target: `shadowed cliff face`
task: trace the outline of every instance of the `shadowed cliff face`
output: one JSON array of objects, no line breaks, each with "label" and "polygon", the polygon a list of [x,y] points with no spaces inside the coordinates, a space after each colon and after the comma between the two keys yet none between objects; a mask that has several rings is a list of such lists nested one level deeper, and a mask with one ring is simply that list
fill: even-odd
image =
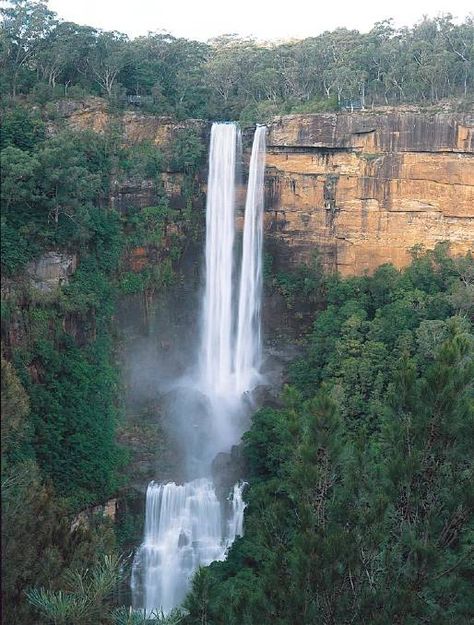
[{"label": "shadowed cliff face", "polygon": [[379,264],[391,262],[400,268],[410,261],[409,249],[417,243],[432,249],[438,241],[449,240],[452,253],[464,253],[474,246],[474,116],[467,114],[437,114],[402,112],[372,113],[368,112],[278,117],[270,127],[267,163],[267,199],[266,226],[268,236],[290,248],[290,262],[296,263],[307,260],[315,249],[320,251],[325,265],[347,275],[373,271]]},{"label": "shadowed cliff face", "polygon": [[[266,238],[277,255],[281,252],[287,264],[297,264],[308,260],[317,249],[326,267],[339,270],[343,275],[352,275],[374,270],[380,264],[391,262],[400,268],[410,261],[409,249],[418,243],[432,249],[438,241],[450,241],[452,253],[464,253],[474,246],[474,114],[387,111],[284,116],[276,118],[269,126],[266,178]],[[194,127],[206,141],[211,123],[195,120],[179,122],[134,112],[125,112],[120,121],[124,142],[131,144],[148,139],[166,150],[181,127]],[[74,128],[104,131],[111,120],[101,100],[96,99],[84,104],[63,103],[61,113]],[[122,211],[129,206],[147,206],[155,201],[152,186],[145,183],[138,187],[125,184],[113,186],[111,202]],[[171,192],[172,204],[179,208],[182,195],[182,174],[170,171],[162,174],[163,183]],[[206,172],[202,172],[201,189],[205,190]]]},{"label": "shadowed cliff face", "polygon": [[290,115],[277,118],[270,126],[269,137],[269,145],[275,147],[312,148],[317,147],[331,149],[361,149],[366,151],[369,146],[381,152],[474,152],[474,114],[395,112],[391,112],[368,112],[301,115]]}]

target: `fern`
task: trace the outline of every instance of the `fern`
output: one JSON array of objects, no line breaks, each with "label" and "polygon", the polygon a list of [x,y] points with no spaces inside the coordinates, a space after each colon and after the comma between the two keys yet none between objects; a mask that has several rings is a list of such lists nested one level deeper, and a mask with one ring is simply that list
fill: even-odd
[{"label": "fern", "polygon": [[77,622],[86,616],[89,610],[89,603],[87,597],[77,594],[60,591],[51,591],[43,588],[35,589],[26,592],[27,600],[44,616],[56,625],[68,624],[72,622]]},{"label": "fern", "polygon": [[173,610],[170,614],[165,616],[161,611],[154,610],[152,611],[134,610],[130,608],[121,607],[114,611],[112,617],[114,625],[178,625],[182,623],[185,615],[184,611],[177,609]]}]

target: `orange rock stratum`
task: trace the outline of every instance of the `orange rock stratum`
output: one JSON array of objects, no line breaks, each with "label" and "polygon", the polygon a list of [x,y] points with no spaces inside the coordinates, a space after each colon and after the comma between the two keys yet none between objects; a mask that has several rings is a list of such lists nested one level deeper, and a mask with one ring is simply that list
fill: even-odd
[{"label": "orange rock stratum", "polygon": [[267,200],[266,227],[269,236],[285,247],[290,261],[297,262],[310,258],[313,250],[319,250],[326,265],[348,275],[373,271],[380,263],[391,262],[399,268],[410,261],[410,247],[420,243],[430,249],[439,241],[449,241],[452,253],[464,253],[474,248],[474,115],[465,114],[391,112],[284,116],[276,119],[269,128],[267,167]]},{"label": "orange rock stratum", "polygon": [[[318,251],[326,267],[339,270],[344,275],[361,274],[389,261],[401,268],[410,261],[410,250],[416,243],[432,249],[439,241],[449,241],[452,254],[464,253],[474,248],[474,114],[420,112],[392,110],[372,112],[292,115],[276,118],[269,126],[266,177],[266,237],[283,263],[296,263],[309,260],[314,251]],[[125,144],[149,140],[166,151],[180,129],[192,127],[206,140],[211,123],[198,120],[180,122],[130,111],[124,113],[120,123]],[[102,133],[110,121],[102,100],[93,99],[80,105],[73,103],[62,112],[73,128],[90,128]],[[147,189],[132,188],[117,189],[116,197],[141,205],[151,201]],[[181,175],[171,171],[162,175],[164,185],[172,191],[173,200],[178,206],[182,180]],[[205,188],[206,172],[202,172],[202,184]]]}]

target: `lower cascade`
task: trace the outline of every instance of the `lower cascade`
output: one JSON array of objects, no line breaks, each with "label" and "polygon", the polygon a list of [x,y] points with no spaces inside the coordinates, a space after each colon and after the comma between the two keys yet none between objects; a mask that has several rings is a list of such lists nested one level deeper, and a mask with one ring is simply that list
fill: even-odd
[{"label": "lower cascade", "polygon": [[[237,124],[214,123],[211,130],[206,218],[206,276],[204,293],[200,352],[196,360],[198,368],[193,385],[195,391],[208,399],[208,418],[201,421],[211,445],[201,446],[192,443],[200,437],[189,437],[188,456],[193,458],[193,479],[183,484],[150,482],[147,490],[144,540],[137,552],[133,564],[131,585],[134,608],[148,612],[159,611],[165,614],[180,605],[189,589],[192,576],[198,567],[225,559],[227,551],[237,537],[242,535],[245,504],[243,498],[244,481],[235,484],[226,497],[218,497],[210,475],[212,458],[220,451],[227,451],[240,440],[246,410],[244,394],[251,390],[258,380],[261,348],[260,313],[262,258],[265,145],[266,127],[258,126],[255,133],[249,172],[241,262],[236,271],[234,264],[234,249],[236,172],[240,157],[241,141]],[[193,416],[192,402],[186,405],[186,418]]]},{"label": "lower cascade", "polygon": [[148,612],[158,608],[166,614],[183,601],[191,575],[198,566],[224,559],[227,550],[237,536],[242,536],[244,505],[242,495],[243,483],[235,484],[231,498],[228,517],[226,522],[211,480],[202,478],[180,485],[174,483],[160,484],[153,482],[148,486],[146,504],[145,537],[136,557],[132,578],[132,591],[137,601]]}]

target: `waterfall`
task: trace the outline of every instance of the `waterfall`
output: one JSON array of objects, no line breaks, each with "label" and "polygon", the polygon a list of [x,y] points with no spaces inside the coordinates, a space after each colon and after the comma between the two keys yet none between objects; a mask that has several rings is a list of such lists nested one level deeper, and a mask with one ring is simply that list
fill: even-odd
[{"label": "waterfall", "polygon": [[[236,169],[241,149],[240,132],[235,124],[213,124],[211,131],[206,217],[205,286],[203,301],[201,341],[198,360],[199,373],[195,389],[183,388],[182,395],[190,394],[191,398],[185,402],[187,420],[198,413],[197,406],[203,411],[202,397],[206,397],[207,413],[200,421],[206,441],[198,436],[199,445],[189,443],[188,453],[197,459],[194,466],[201,467],[200,477],[184,484],[169,483],[165,484],[150,483],[147,490],[144,540],[134,559],[132,574],[132,591],[134,607],[147,611],[161,610],[166,614],[181,603],[189,587],[193,572],[201,565],[224,559],[235,538],[242,535],[245,504],[243,497],[244,483],[235,484],[226,502],[218,500],[211,478],[202,476],[202,467],[206,476],[210,475],[210,462],[217,452],[227,450],[238,441],[243,429],[238,417],[245,413],[242,393],[250,390],[258,377],[261,347],[260,323],[263,192],[266,127],[257,127],[252,150],[246,205],[238,299],[233,295],[234,275],[233,257],[234,250]],[[193,391],[199,396],[191,410]]]},{"label": "waterfall", "polygon": [[[182,602],[188,589],[192,574],[200,565],[207,565],[216,560],[224,560],[227,549],[242,532],[244,505],[242,494],[243,484],[235,485],[232,494],[231,509],[226,529],[223,533],[221,506],[216,496],[211,480],[203,478],[181,485],[173,483],[159,484],[152,482],[148,485],[146,503],[145,536],[134,563],[132,578],[132,591],[140,606],[148,613],[159,608],[166,614]],[[140,570],[144,572],[142,576],[136,574]]]},{"label": "waterfall", "polygon": [[209,170],[206,213],[206,276],[203,312],[203,322],[200,371],[204,390],[213,395],[223,395],[229,392],[232,378],[232,333],[233,329],[232,308],[232,290],[236,165],[238,138],[238,132],[236,124],[213,124],[211,132]]},{"label": "waterfall", "polygon": [[262,256],[265,158],[266,126],[258,126],[255,133],[251,157],[245,209],[245,216],[241,273],[240,280],[237,335],[235,350],[235,384],[237,392],[242,393],[250,388],[258,373],[261,357],[260,308],[262,284]]}]

